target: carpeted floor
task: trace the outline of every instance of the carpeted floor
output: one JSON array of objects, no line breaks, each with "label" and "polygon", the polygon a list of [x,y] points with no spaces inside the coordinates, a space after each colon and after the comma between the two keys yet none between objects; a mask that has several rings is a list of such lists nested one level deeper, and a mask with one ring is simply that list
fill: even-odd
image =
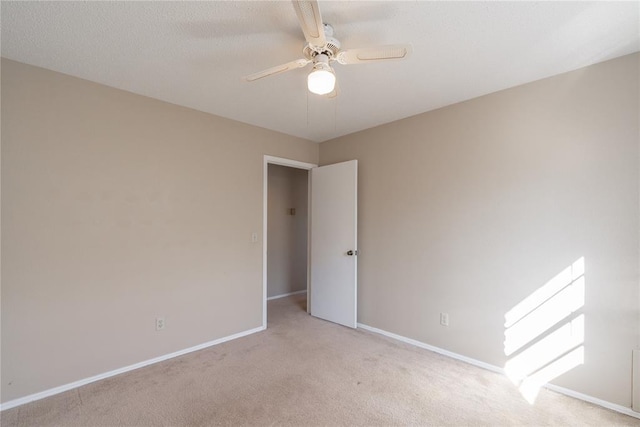
[{"label": "carpeted floor", "polygon": [[157,425],[180,426],[229,425],[325,425],[430,425],[478,426],[483,425],[639,426],[639,420],[543,389],[535,405],[529,405],[507,379],[502,376],[446,357],[361,330],[353,330],[310,317],[304,310],[306,296],[299,295],[269,302],[269,327],[266,331],[107,379],[45,399],[1,412],[0,420],[3,427],[26,426],[134,426]]}]

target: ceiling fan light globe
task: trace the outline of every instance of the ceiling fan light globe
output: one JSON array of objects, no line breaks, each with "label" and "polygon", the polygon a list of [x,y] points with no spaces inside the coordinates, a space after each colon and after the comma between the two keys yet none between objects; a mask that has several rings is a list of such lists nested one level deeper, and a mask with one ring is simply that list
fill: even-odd
[{"label": "ceiling fan light globe", "polygon": [[315,94],[322,95],[330,93],[334,90],[336,79],[335,74],[331,71],[323,69],[313,69],[308,76],[308,87],[309,91]]}]

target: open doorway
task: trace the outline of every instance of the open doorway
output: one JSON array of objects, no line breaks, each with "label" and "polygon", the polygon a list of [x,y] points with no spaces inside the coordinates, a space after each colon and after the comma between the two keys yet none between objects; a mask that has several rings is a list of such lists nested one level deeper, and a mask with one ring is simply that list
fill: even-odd
[{"label": "open doorway", "polygon": [[270,300],[307,292],[307,249],[308,231],[307,227],[308,211],[308,171],[269,163],[268,168],[267,251],[267,300]]},{"label": "open doorway", "polygon": [[265,156],[264,162],[263,221],[263,326],[267,328],[267,301],[292,295],[308,293],[309,273],[309,201],[310,175],[309,170],[317,165],[280,158]]}]

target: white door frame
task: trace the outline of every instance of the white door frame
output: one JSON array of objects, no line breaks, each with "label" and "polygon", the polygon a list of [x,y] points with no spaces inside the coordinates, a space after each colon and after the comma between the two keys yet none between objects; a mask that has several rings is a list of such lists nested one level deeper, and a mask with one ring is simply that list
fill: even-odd
[{"label": "white door frame", "polygon": [[[263,287],[263,327],[267,329],[267,243],[268,225],[267,221],[268,215],[268,165],[272,164],[296,168],[298,169],[309,170],[319,165],[294,160],[266,155],[264,155],[263,168],[263,237],[262,241],[263,245],[262,265],[263,279],[262,277]],[[307,302],[309,297],[309,249],[310,239],[308,239],[307,246]],[[310,235],[310,210],[308,210],[309,213],[307,221],[307,234]],[[308,205],[310,202],[310,174],[308,174]],[[309,310],[309,304],[307,306]]]}]

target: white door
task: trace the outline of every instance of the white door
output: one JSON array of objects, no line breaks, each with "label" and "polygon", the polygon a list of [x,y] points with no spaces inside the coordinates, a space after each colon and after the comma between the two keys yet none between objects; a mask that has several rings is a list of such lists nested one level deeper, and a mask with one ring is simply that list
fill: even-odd
[{"label": "white door", "polygon": [[357,320],[357,160],[345,162],[311,169],[311,218],[310,297],[311,315],[355,329]]}]

